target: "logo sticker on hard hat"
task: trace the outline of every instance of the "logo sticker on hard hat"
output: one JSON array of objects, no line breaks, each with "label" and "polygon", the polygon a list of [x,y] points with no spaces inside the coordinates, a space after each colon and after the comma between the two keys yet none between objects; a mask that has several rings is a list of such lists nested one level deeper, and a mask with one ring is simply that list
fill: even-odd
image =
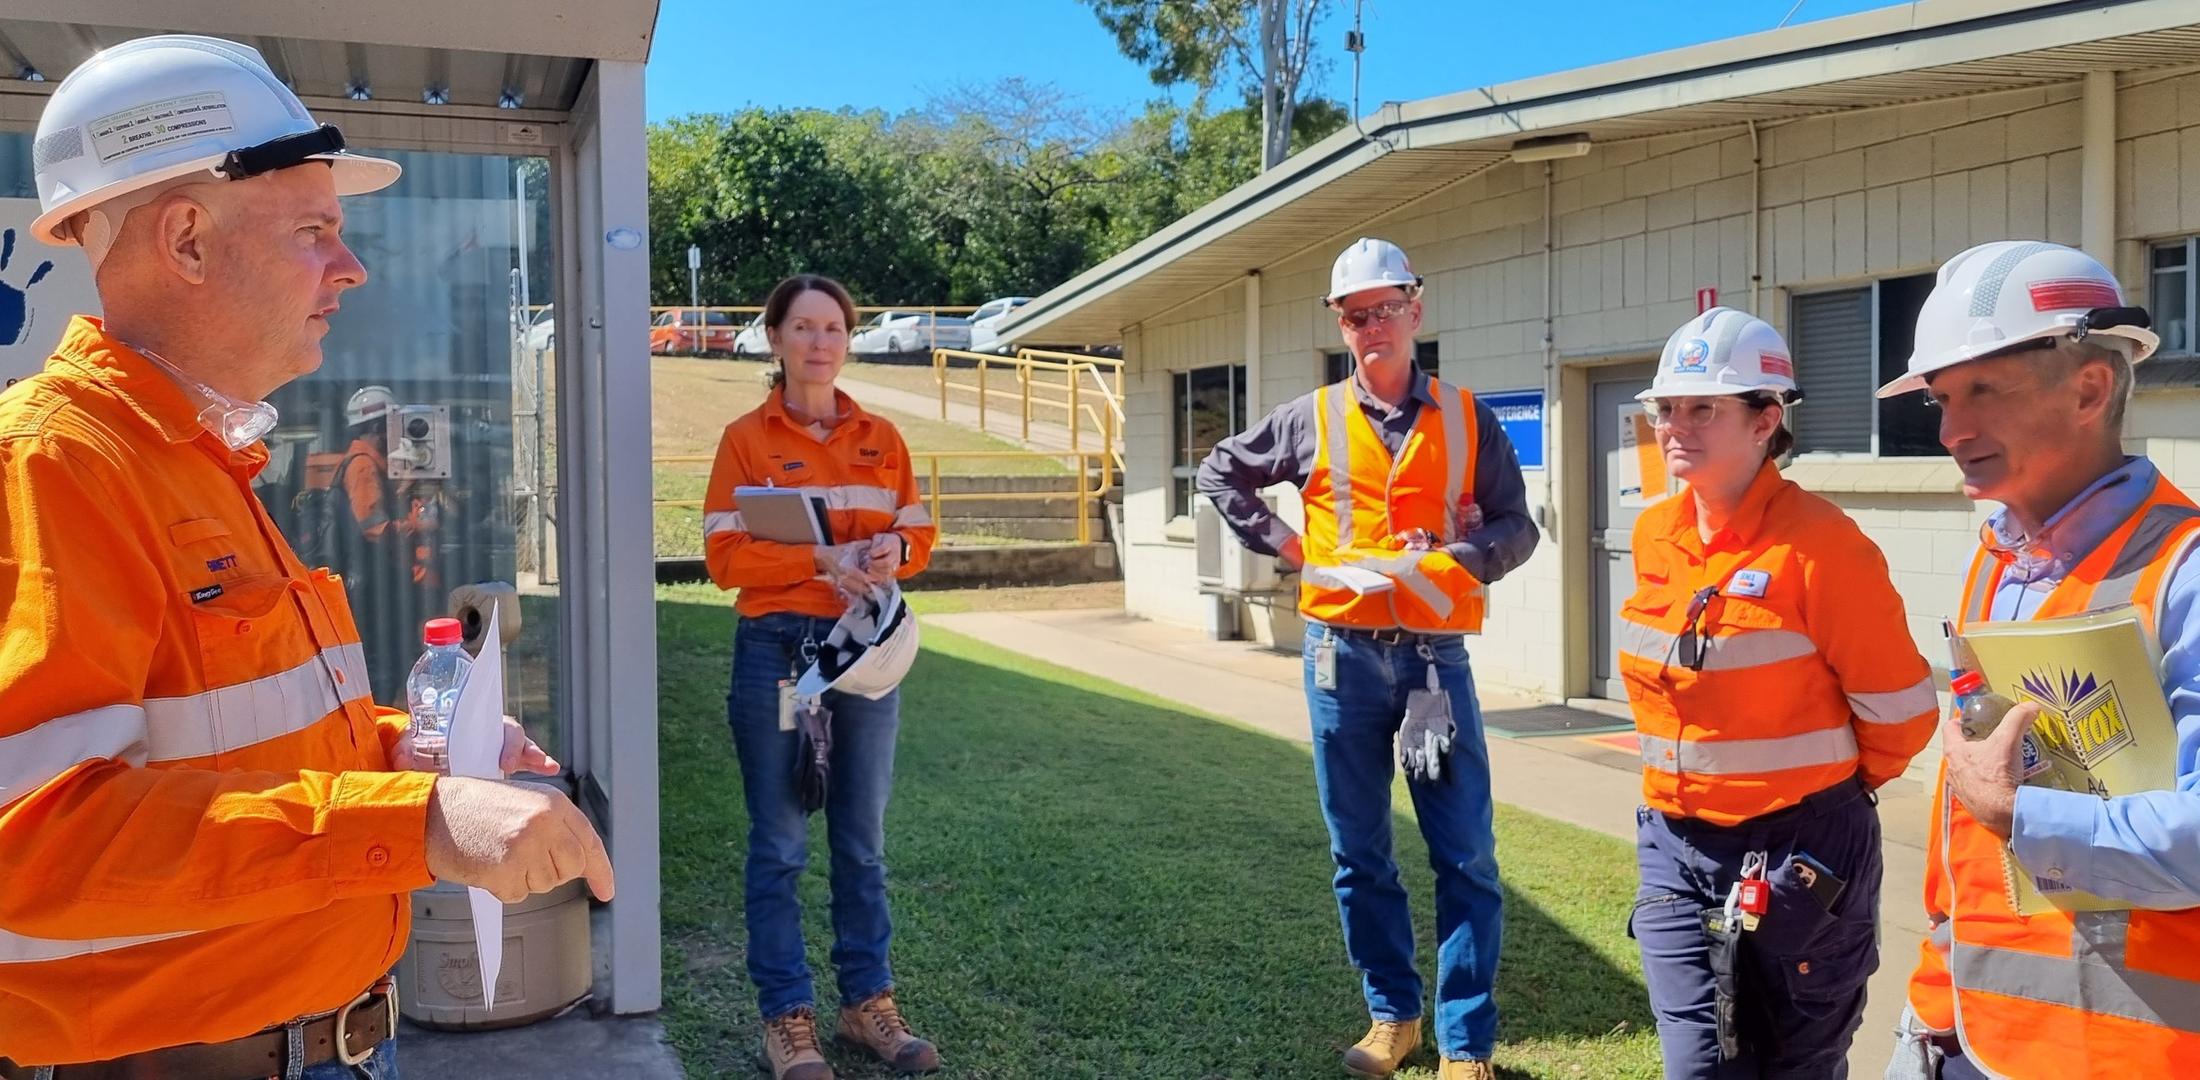
[{"label": "logo sticker on hard hat", "polygon": [[100,163],[109,164],[123,157],[182,141],[236,130],[226,98],[219,92],[204,92],[157,102],[100,117],[87,125]]},{"label": "logo sticker on hard hat", "polygon": [[1689,373],[1700,374],[1706,372],[1710,349],[1708,343],[1702,339],[1691,339],[1683,345],[1676,355],[1673,369],[1674,373]]},{"label": "logo sticker on hard hat", "polygon": [[2105,282],[2091,279],[2077,278],[2038,281],[2028,285],[2028,291],[2035,312],[2065,309],[2085,309],[2120,306],[2122,302],[2115,287]]}]

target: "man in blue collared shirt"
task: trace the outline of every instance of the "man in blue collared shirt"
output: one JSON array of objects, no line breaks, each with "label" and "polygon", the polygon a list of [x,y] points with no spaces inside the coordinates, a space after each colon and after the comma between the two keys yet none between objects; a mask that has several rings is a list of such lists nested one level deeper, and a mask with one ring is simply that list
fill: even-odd
[{"label": "man in blue collared shirt", "polygon": [[[1921,312],[1909,373],[1881,390],[1881,397],[1922,388],[1941,410],[1940,438],[1962,473],[1966,496],[2001,503],[1981,531],[1982,546],[2001,568],[1985,607],[1991,621],[2030,619],[2074,570],[2138,513],[2161,508],[2169,540],[2139,561],[2168,567],[2152,603],[2163,651],[2160,679],[2179,733],[2175,789],[2100,797],[2022,784],[2017,737],[2037,707],[2022,706],[1995,736],[1972,743],[1944,724],[1945,793],[1981,828],[2008,842],[2027,871],[2139,908],[2165,912],[2200,907],[2200,558],[2194,557],[2190,522],[2200,514],[2183,498],[2155,499],[2161,476],[2152,461],[2123,454],[2121,435],[2136,364],[2157,345],[2143,310],[2124,306],[2117,282],[2095,259],[2061,245],[2000,241],[1950,259]],[[1889,1078],[1969,1079],[2008,1070],[2025,1049],[2007,1030],[2037,1030],[2043,1039],[2085,1032],[2098,1017],[2172,1027],[2178,979],[2126,978],[2120,931],[2111,951],[2072,939],[2069,972],[2090,968],[2103,979],[2046,977],[2009,980],[2027,954],[1995,940],[1995,920],[1960,925],[1964,911],[1994,912],[2000,898],[1957,895],[1963,876],[1947,870],[1951,840],[1944,840],[1927,882],[1928,906],[1936,927],[1916,973]],[[2131,1060],[2133,1041],[2104,1038],[2102,1047],[2063,1047],[2067,1076],[2163,1075],[2167,1062]],[[1936,807],[1936,835],[1950,810]],[[2007,1009],[2001,1017],[1979,1016],[1981,1009]],[[2004,953],[2016,963],[1987,963]]]}]

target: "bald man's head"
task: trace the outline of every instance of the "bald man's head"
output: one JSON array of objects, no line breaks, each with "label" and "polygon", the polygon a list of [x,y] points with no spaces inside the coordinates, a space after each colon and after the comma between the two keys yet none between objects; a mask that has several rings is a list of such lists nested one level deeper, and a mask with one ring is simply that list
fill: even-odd
[{"label": "bald man's head", "polygon": [[108,204],[85,215],[79,236],[94,260],[99,292],[111,319],[127,311],[129,324],[155,323],[168,350],[193,352],[193,374],[216,387],[249,399],[262,398],[281,385],[319,367],[322,341],[340,293],[365,281],[365,270],[342,240],[343,214],[329,167],[316,161],[244,180],[190,182],[161,187],[141,205],[123,209],[117,229]]}]

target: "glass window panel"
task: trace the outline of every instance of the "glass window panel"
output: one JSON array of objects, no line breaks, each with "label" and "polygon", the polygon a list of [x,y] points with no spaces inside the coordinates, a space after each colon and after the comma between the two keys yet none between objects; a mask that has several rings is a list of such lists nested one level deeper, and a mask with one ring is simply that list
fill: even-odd
[{"label": "glass window panel", "polygon": [[2192,270],[2190,264],[2190,240],[2156,247],[2153,252],[2153,270],[2150,281],[2149,299],[2155,327],[2162,339],[2162,351],[2166,353],[2190,353],[2194,350],[2192,311]]},{"label": "glass window panel", "polygon": [[[369,270],[368,282],[343,296],[318,371],[276,392],[281,421],[268,440],[272,461],[255,486],[288,536],[346,577],[377,701],[400,707],[425,620],[454,613],[454,591],[483,582],[520,589],[521,635],[507,647],[507,707],[553,755],[560,754],[559,702],[552,677],[562,645],[548,518],[554,473],[551,399],[555,322],[539,308],[555,289],[546,160],[446,153],[382,152],[405,165],[404,179],[388,190],[346,201],[346,238]],[[385,394],[393,409],[370,416],[354,406]]]}]

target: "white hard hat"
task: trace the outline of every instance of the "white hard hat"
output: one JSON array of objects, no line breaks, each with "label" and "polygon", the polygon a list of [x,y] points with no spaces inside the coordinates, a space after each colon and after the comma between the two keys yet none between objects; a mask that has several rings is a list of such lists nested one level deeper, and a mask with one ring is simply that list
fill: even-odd
[{"label": "white hard hat", "polygon": [[1939,269],[1935,286],[1921,306],[1906,374],[1878,389],[1879,398],[1927,388],[1927,377],[1940,370],[2027,342],[2061,336],[2105,335],[2131,342],[2130,361],[2136,364],[2154,353],[2160,342],[2144,309],[2126,306],[2119,283],[2106,267],[2086,253],[2063,245],[2034,241],[2000,241],[1975,246],[1951,258]]},{"label": "white hard hat", "polygon": [[829,690],[877,700],[898,686],[915,661],[919,646],[918,622],[909,610],[897,584],[891,582],[846,613],[836,623],[819,648],[817,658],[796,682],[797,695],[814,698]]},{"label": "white hard hat", "polygon": [[387,387],[371,384],[355,392],[347,402],[345,413],[348,426],[357,426],[385,416],[395,405],[394,393]]},{"label": "white hard hat", "polygon": [[1767,322],[1738,310],[1721,306],[1711,308],[1682,325],[1668,339],[1651,386],[1636,397],[1643,402],[1658,397],[1733,395],[1762,391],[1776,393],[1784,403],[1800,399],[1791,353],[1781,335]]},{"label": "white hard hat", "polygon": [[1333,303],[1356,292],[1395,286],[1410,291],[1420,288],[1422,279],[1414,273],[1404,252],[1396,245],[1385,240],[1362,237],[1338,256],[1333,265],[1330,291],[1323,301]]},{"label": "white hard hat", "polygon": [[329,162],[339,195],[361,194],[389,186],[402,172],[396,162],[346,153],[341,133],[333,126],[317,124],[294,93],[278,80],[255,49],[222,39],[188,35],[163,35],[137,39],[98,52],[69,74],[53,92],[40,116],[33,153],[41,213],[33,223],[32,233],[47,244],[68,245],[82,239],[65,233],[65,222],[78,213],[167,181],[198,174],[205,180],[241,179],[312,160]]}]

